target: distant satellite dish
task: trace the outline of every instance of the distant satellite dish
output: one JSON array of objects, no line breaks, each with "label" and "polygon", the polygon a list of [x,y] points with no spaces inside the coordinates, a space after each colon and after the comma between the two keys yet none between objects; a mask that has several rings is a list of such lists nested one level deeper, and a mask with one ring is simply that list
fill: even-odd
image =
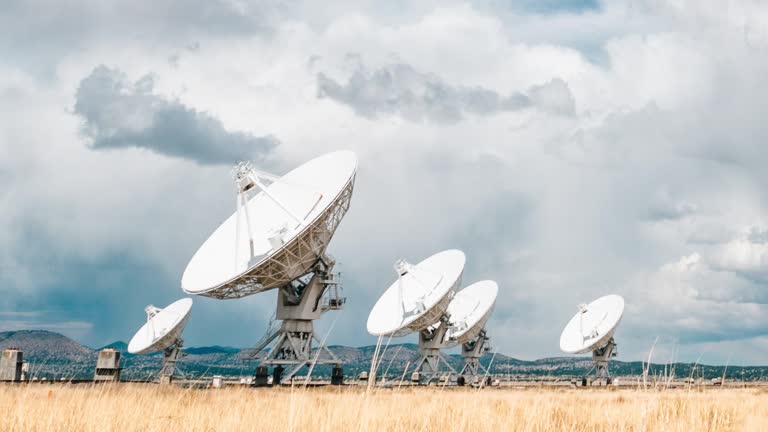
[{"label": "distant satellite dish", "polygon": [[238,209],[205,241],[189,262],[181,280],[182,289],[188,293],[223,299],[238,298],[286,285],[309,272],[318,259],[322,257],[347,207],[339,207],[339,202],[348,205],[357,167],[357,158],[353,152],[339,151],[318,157],[279,177],[257,171],[248,163],[240,163],[233,173],[238,190]]},{"label": "distant satellite dish", "polygon": [[[278,291],[275,319],[283,321],[278,331],[271,328],[252,351],[252,357],[261,359],[254,381],[267,383],[267,365],[275,365],[273,373],[275,385],[291,378],[303,367],[309,364],[333,364],[332,383],[343,383],[342,363],[314,333],[313,321],[329,310],[341,310],[347,299],[342,297],[340,280],[333,270],[336,261],[325,252],[337,228],[350,206],[357,169],[357,158],[352,151],[338,151],[315,158],[282,176],[277,176],[256,170],[249,162],[241,162],[232,170],[236,189],[236,211],[216,229],[192,257],[182,276],[181,285],[184,292],[220,299],[235,299],[273,289]],[[327,355],[321,357],[314,355],[313,342]]]},{"label": "distant satellite dish", "polygon": [[179,339],[189,319],[191,308],[193,301],[189,298],[183,298],[169,305],[165,309],[160,309],[150,305],[145,308],[147,315],[147,322],[139,329],[131,340],[128,346],[128,352],[133,354],[142,355],[148,354],[162,350],[172,345],[175,341]]},{"label": "distant satellite dish", "polygon": [[438,376],[441,362],[453,373],[457,373],[439,352],[445,345],[445,335],[449,325],[448,306],[461,282],[466,259],[464,252],[457,250],[447,250],[431,256],[417,264],[413,265],[401,259],[394,264],[398,278],[384,293],[374,306],[369,315],[367,329],[370,334],[377,336],[401,337],[414,332],[419,332],[419,350],[421,354],[420,360],[414,364],[419,382],[423,373],[430,381]]},{"label": "distant satellite dish", "polygon": [[189,298],[183,298],[161,309],[149,304],[145,309],[147,316],[147,321],[136,333],[129,343],[128,348],[129,353],[141,355],[148,354],[159,351],[164,351],[164,360],[160,375],[160,383],[169,383],[175,371],[175,365],[183,343],[181,335],[189,319],[193,301]]},{"label": "distant satellite dish", "polygon": [[449,346],[461,345],[476,338],[484,328],[493,310],[498,292],[498,286],[495,281],[485,280],[468,286],[458,292],[448,306],[447,311],[450,316],[450,327],[447,333],[447,337]]},{"label": "distant satellite dish", "polygon": [[617,355],[616,344],[613,337],[623,315],[625,303],[623,298],[618,295],[607,295],[597,299],[587,305],[580,305],[579,310],[567,324],[560,337],[560,347],[563,352],[571,354],[580,354],[592,352],[596,370],[598,376],[605,376],[610,382],[610,377],[607,369],[608,361]]},{"label": "distant satellite dish", "polygon": [[461,344],[461,354],[464,360],[464,365],[458,374],[462,377],[456,381],[462,385],[465,381],[464,376],[477,377],[481,372],[485,373],[489,372],[479,363],[481,356],[490,350],[489,341],[485,326],[494,308],[498,292],[498,286],[495,281],[485,280],[470,285],[459,291],[448,306],[449,324],[443,337],[445,349]]},{"label": "distant satellite dish", "polygon": [[618,295],[607,295],[596,300],[587,305],[582,305],[580,309],[568,323],[562,333],[560,340],[560,347],[563,352],[571,354],[580,354],[590,352],[597,348],[606,344],[613,336],[623,315],[624,307],[624,299]]},{"label": "distant satellite dish", "polygon": [[461,281],[466,259],[464,253],[458,250],[447,250],[431,256],[415,265],[411,264],[401,259],[394,265],[398,278],[384,293],[371,310],[367,323],[367,329],[370,334],[377,336],[402,336],[425,329],[440,321]]}]

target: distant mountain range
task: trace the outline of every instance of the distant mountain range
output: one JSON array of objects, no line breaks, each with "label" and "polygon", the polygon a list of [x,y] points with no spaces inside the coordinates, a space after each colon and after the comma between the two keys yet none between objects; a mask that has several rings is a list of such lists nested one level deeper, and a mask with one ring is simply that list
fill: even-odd
[{"label": "distant mountain range", "polygon": [[[11,332],[0,332],[0,350],[12,347],[23,350],[24,358],[30,365],[30,372],[33,377],[52,379],[92,379],[98,351],[104,348],[113,348],[122,353],[122,378],[129,380],[151,380],[163,362],[160,353],[144,356],[137,356],[127,353],[127,344],[121,340],[97,349],[88,348],[58,333],[41,330],[24,330]],[[592,366],[591,357],[558,357],[527,361],[517,359],[500,354],[488,354],[480,361],[484,365],[491,364],[492,374],[503,374],[515,379],[538,379],[559,380],[580,377]],[[184,355],[178,364],[180,370],[186,374],[194,377],[220,375],[231,377],[244,377],[253,375],[258,362],[248,358],[251,350],[220,346],[184,348]],[[407,366],[412,370],[412,362],[418,360],[418,346],[414,344],[389,345],[383,355],[378,374],[399,377]],[[333,351],[344,363],[346,377],[355,377],[361,372],[369,370],[375,346],[352,347],[342,346],[331,346]],[[768,379],[768,367],[760,366],[737,367],[729,366],[726,371],[727,378],[750,380]],[[612,361],[610,367],[613,376],[638,377],[643,373],[643,362]],[[689,363],[677,363],[672,365],[652,364],[649,375],[661,375],[674,369],[676,377],[690,377],[693,365]],[[725,366],[697,365],[694,375],[709,378],[722,377]],[[451,355],[446,358],[455,368],[460,369],[462,364],[461,355]],[[321,375],[330,375],[330,367],[317,366],[315,373]]]}]

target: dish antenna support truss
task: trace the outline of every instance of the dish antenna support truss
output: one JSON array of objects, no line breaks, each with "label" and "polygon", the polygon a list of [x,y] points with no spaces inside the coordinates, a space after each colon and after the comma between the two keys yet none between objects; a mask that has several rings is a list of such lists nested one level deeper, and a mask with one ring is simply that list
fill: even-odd
[{"label": "dish antenna support truss", "polygon": [[163,350],[163,362],[159,376],[159,384],[170,384],[177,370],[176,365],[179,357],[180,357],[183,344],[183,340],[181,338],[177,338],[172,345]]},{"label": "dish antenna support truss", "polygon": [[[341,192],[339,197],[327,212],[308,228],[308,235],[297,235],[282,252],[272,256],[262,273],[270,276],[258,279],[245,276],[220,298],[237,298],[273,287],[279,287],[275,318],[282,321],[279,329],[266,336],[253,352],[253,358],[260,359],[260,366],[275,366],[275,382],[289,381],[302,367],[312,364],[334,364],[334,376],[340,375],[343,362],[327,348],[314,331],[313,321],[318,319],[329,310],[342,310],[347,298],[341,296],[340,276],[332,272],[336,262],[324,250],[349,207],[354,187],[354,176]],[[238,212],[245,211],[245,220],[250,221],[247,212],[247,191],[256,186],[302,227],[306,222],[294,214],[259,181],[259,177],[265,176],[271,181],[280,181],[276,177],[257,172],[250,164],[241,162],[233,169],[233,177],[238,187]],[[296,275],[294,268],[307,268],[306,263],[314,260],[309,272],[303,275]],[[313,358],[313,341],[326,356]],[[250,247],[253,252],[253,242],[248,225]]]},{"label": "dish antenna support truss", "polygon": [[588,377],[594,369],[596,378],[605,378],[609,384],[611,382],[611,376],[608,367],[609,362],[612,357],[618,356],[617,345],[613,337],[612,336],[605,345],[592,351],[593,366],[586,374]]},{"label": "dish antenna support truss", "polygon": [[[320,318],[326,311],[343,309],[346,299],[339,296],[340,286],[337,275],[331,272],[336,262],[329,256],[324,254],[314,265],[311,272],[295,281],[280,287],[277,301],[276,318],[282,321],[280,328],[267,336],[254,350],[253,357],[261,360],[260,366],[276,366],[276,384],[282,380],[289,380],[303,367],[312,364],[333,364],[338,372],[343,362],[328,349],[314,331],[313,321]],[[326,354],[325,358],[319,355],[313,359],[313,341],[317,343],[317,348]],[[288,369],[287,373],[282,376],[282,371]],[[259,356],[266,351],[263,357]]]},{"label": "dish antenna support truss", "polygon": [[459,374],[459,375],[476,376],[487,373],[487,369],[480,364],[480,359],[486,352],[490,351],[489,338],[485,329],[483,329],[478,336],[471,340],[462,344],[462,350],[461,354],[464,360],[464,365]]},{"label": "dish antenna support truss", "polygon": [[419,351],[421,355],[419,360],[416,364],[416,371],[427,376],[428,378],[427,382],[441,375],[441,364],[445,365],[451,374],[457,374],[456,370],[450,365],[440,351],[448,347],[444,341],[447,333],[450,327],[450,316],[445,313],[440,318],[439,325],[428,328],[419,332]]}]

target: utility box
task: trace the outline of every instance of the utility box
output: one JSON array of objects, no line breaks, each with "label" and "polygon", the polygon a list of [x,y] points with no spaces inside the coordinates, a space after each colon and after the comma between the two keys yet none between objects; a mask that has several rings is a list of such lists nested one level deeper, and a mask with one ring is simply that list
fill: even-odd
[{"label": "utility box", "polygon": [[94,378],[94,382],[118,382],[120,375],[120,357],[121,353],[111,348],[106,348],[99,352]]},{"label": "utility box", "polygon": [[265,387],[269,385],[269,371],[267,366],[257,366],[254,382],[255,387]]},{"label": "utility box", "polygon": [[276,386],[281,384],[282,375],[284,371],[284,369],[282,366],[278,365],[273,368],[273,385],[277,385]]},{"label": "utility box", "polygon": [[344,375],[343,368],[339,366],[335,366],[332,370],[331,380],[331,384],[334,385],[343,385],[344,381]]},{"label": "utility box", "polygon": [[416,371],[411,374],[411,382],[416,383],[420,383],[421,379],[421,373],[418,371]]},{"label": "utility box", "polygon": [[214,375],[212,379],[211,387],[214,388],[218,389],[223,387],[224,382],[223,381],[223,377],[220,375]]},{"label": "utility box", "polygon": [[3,351],[2,356],[0,359],[0,381],[4,381],[17,382],[21,381],[22,376],[23,358],[23,353],[20,349],[10,348]]}]

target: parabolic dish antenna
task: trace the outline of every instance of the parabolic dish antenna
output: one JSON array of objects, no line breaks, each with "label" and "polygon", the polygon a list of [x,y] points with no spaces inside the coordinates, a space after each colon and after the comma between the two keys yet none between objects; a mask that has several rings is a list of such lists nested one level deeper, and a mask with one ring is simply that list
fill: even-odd
[{"label": "parabolic dish antenna", "polygon": [[[463,386],[465,382],[464,375],[477,377],[482,372],[488,372],[480,363],[480,359],[484,353],[490,350],[489,341],[485,327],[494,308],[498,292],[498,286],[495,281],[485,280],[470,285],[459,291],[447,307],[448,322],[442,338],[442,348],[450,348],[461,344],[461,354],[464,360],[464,365],[458,375],[457,383]],[[436,337],[440,337],[440,326],[446,325],[444,321],[436,325],[433,331]],[[422,336],[419,343],[429,345],[429,341],[424,341]]]},{"label": "parabolic dish antenna", "polygon": [[604,345],[613,337],[622,317],[624,309],[624,299],[618,295],[606,295],[586,305],[582,305],[580,309],[568,323],[562,333],[560,340],[560,347],[563,352],[571,354],[580,354],[590,352],[599,347]]},{"label": "parabolic dish antenna", "polygon": [[498,293],[498,286],[496,282],[489,280],[484,280],[468,286],[458,292],[448,306],[447,311],[450,316],[450,327],[447,333],[448,344],[453,346],[463,344],[475,339],[484,329],[486,324],[492,313]]},{"label": "parabolic dish antenna", "polygon": [[431,256],[415,265],[410,264],[403,259],[394,264],[398,278],[384,293],[371,310],[367,323],[367,329],[370,334],[377,336],[393,336],[397,337],[420,331],[440,321],[461,281],[466,259],[464,253],[459,250],[447,250]]},{"label": "parabolic dish antenna", "polygon": [[[192,257],[182,276],[181,285],[184,292],[221,299],[235,299],[272,289],[278,290],[275,318],[283,322],[276,331],[270,323],[267,333],[252,351],[252,358],[261,360],[255,378],[256,385],[267,384],[268,365],[274,366],[273,375],[275,384],[291,378],[303,367],[311,364],[333,364],[332,383],[343,383],[342,363],[314,333],[313,322],[327,311],[342,309],[346,300],[341,294],[340,282],[333,271],[335,260],[325,253],[328,245],[351,202],[357,167],[357,158],[351,151],[338,151],[312,159],[282,176],[277,176],[256,170],[249,162],[240,162],[233,171],[236,196],[236,211],[216,229]],[[318,342],[323,357],[313,354],[313,342]]]},{"label": "parabolic dish antenna", "polygon": [[308,273],[319,258],[323,255],[334,232],[348,208],[357,166],[357,157],[351,151],[338,151],[315,158],[279,177],[257,171],[248,163],[238,164],[233,173],[238,192],[237,210],[216,229],[193,256],[182,275],[181,288],[188,293],[223,299],[237,298],[283,286]]},{"label": "parabolic dish antenna", "polygon": [[176,301],[163,309],[159,309],[151,305],[145,309],[148,315],[147,322],[139,329],[131,340],[128,346],[128,352],[132,354],[142,355],[151,353],[162,350],[173,344],[181,335],[189,319],[191,308],[193,301],[189,298],[184,298]]},{"label": "parabolic dish antenna", "polygon": [[603,376],[610,382],[607,366],[610,358],[617,356],[616,344],[613,338],[623,315],[625,303],[623,298],[618,295],[607,295],[597,299],[587,305],[580,305],[579,310],[567,324],[560,337],[560,347],[563,352],[571,354],[580,354],[592,352],[593,359],[598,377]]},{"label": "parabolic dish antenna", "polygon": [[164,360],[160,375],[160,383],[169,383],[175,370],[175,364],[182,347],[183,341],[181,335],[189,319],[193,301],[189,297],[175,301],[162,310],[150,304],[144,309],[147,314],[147,321],[136,333],[129,343],[128,348],[129,353],[141,355],[148,354],[158,351],[164,351]]}]

